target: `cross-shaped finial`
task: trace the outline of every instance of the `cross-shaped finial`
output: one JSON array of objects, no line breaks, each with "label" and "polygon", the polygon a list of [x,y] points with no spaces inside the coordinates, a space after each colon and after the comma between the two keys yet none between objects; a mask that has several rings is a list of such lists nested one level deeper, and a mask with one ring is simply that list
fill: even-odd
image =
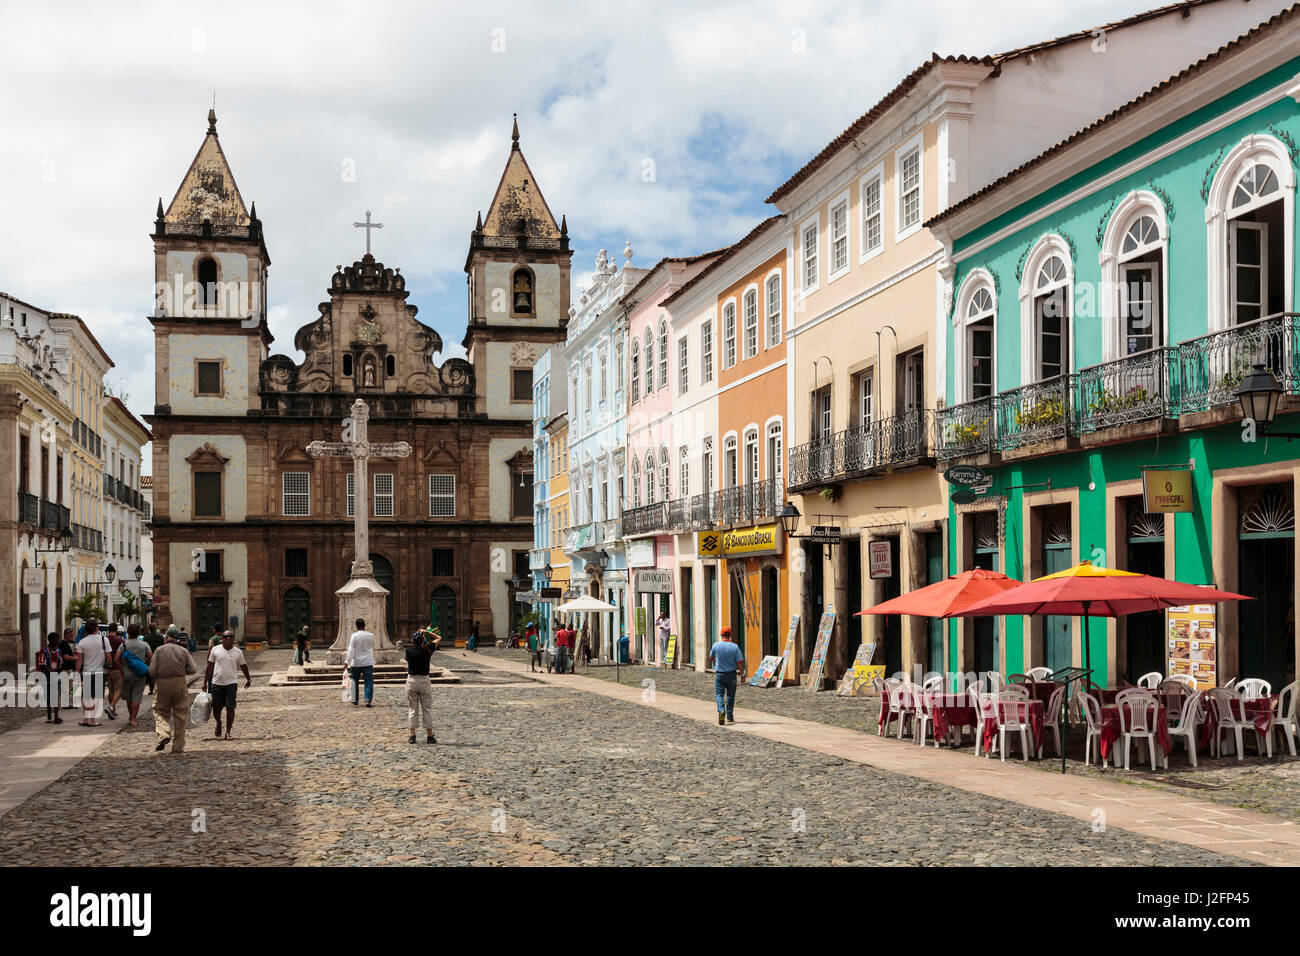
[{"label": "cross-shaped finial", "polygon": [[371,211],[367,210],[365,214],[365,222],[354,222],[354,227],[362,228],[366,229],[366,255],[371,254],[370,241],[371,238],[370,233],[370,229],[383,229],[383,223],[372,223],[371,218]]}]

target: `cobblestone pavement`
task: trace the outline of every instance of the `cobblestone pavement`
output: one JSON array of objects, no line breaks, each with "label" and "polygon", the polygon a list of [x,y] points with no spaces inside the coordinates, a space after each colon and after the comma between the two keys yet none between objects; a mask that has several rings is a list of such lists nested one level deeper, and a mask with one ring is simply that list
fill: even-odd
[{"label": "cobblestone pavement", "polygon": [[[1300,759],[1290,757],[1276,742],[1274,759],[1255,757],[1252,743],[1248,743],[1245,760],[1239,761],[1233,756],[1212,759],[1206,752],[1198,755],[1198,768],[1191,768],[1182,745],[1176,743],[1169,769],[1151,773],[1137,770],[1135,751],[1129,772],[1083,765],[1083,732],[1073,730],[1067,746],[1070,772],[1194,797],[1229,806],[1273,813],[1300,823]],[[740,685],[735,706],[876,734],[880,704],[877,698],[840,698],[829,692],[811,694],[793,686],[763,689]],[[708,699],[712,697],[713,675],[689,670],[663,670],[651,667],[621,667],[619,682],[638,687],[646,680],[653,680],[658,691]],[[614,667],[578,668],[581,675],[614,681]],[[1029,765],[1046,772],[1060,772],[1059,760],[1029,761]],[[512,656],[519,652],[494,650],[489,653]],[[968,745],[964,751],[974,758],[974,748]]]},{"label": "cobblestone pavement", "polygon": [[[122,865],[144,863],[263,864],[773,864],[784,863],[1237,865],[1242,862],[1181,845],[1160,844],[1119,829],[1094,834],[1087,823],[896,774],[592,694],[515,679],[507,684],[471,681],[435,689],[436,746],[406,743],[404,695],[400,687],[377,686],[374,710],[342,704],[334,688],[254,689],[241,693],[234,741],[217,741],[195,728],[184,755],[153,754],[151,732],[120,732],[59,779],[0,820],[0,864],[63,862]],[[146,811],[127,839],[112,813],[94,827],[51,833],[49,818],[89,804]]]}]

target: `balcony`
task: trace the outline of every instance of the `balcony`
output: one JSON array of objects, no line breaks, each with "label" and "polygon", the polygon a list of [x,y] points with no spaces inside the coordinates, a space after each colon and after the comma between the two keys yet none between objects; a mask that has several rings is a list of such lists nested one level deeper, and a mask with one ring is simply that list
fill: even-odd
[{"label": "balcony", "polygon": [[18,519],[20,523],[36,527],[40,527],[40,499],[33,495],[20,491],[18,495]]},{"label": "balcony", "polygon": [[726,488],[716,493],[714,523],[723,526],[731,526],[752,524],[764,519],[773,518],[777,513],[781,496],[777,481],[767,480]]},{"label": "balcony", "polygon": [[1238,404],[1235,392],[1252,365],[1260,362],[1276,377],[1286,396],[1300,395],[1300,314],[1282,313],[1202,336],[1168,347],[1160,347],[935,412],[938,459],[949,460],[1012,451],[1041,443],[1093,436],[1122,429],[1222,409],[1232,410]]},{"label": "balcony", "polygon": [[632,509],[623,512],[622,520],[624,534],[628,536],[647,534],[668,529],[669,502],[661,502]]},{"label": "balcony", "polygon": [[852,480],[913,465],[926,464],[934,455],[934,413],[927,410],[914,410],[840,432],[832,436],[792,448],[789,459],[788,485],[792,489],[808,490],[818,485],[843,480]]}]

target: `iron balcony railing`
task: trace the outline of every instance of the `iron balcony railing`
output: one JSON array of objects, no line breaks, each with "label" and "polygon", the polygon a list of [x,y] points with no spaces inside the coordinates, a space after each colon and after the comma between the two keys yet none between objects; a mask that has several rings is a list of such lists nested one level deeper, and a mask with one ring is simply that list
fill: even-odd
[{"label": "iron balcony railing", "polygon": [[849,429],[791,449],[788,466],[788,487],[801,487],[865,474],[877,470],[885,470],[928,459],[934,455],[934,412],[918,409]]},{"label": "iron balcony railing", "polygon": [[1084,369],[1074,376],[1075,433],[1081,435],[1108,428],[1177,416],[1176,385],[1178,378],[1177,350],[1167,347],[1158,347]]},{"label": "iron balcony railing", "polygon": [[1067,437],[1071,418],[1071,405],[1070,376],[1063,375],[1000,393],[995,398],[995,418],[1001,450]]},{"label": "iron balcony railing", "polygon": [[667,529],[668,502],[658,502],[649,505],[631,509],[623,512],[622,519],[623,530],[625,535],[633,535],[650,533]]},{"label": "iron balcony railing", "polygon": [[778,482],[770,479],[726,488],[716,492],[715,523],[725,526],[749,524],[775,516],[778,510],[781,493]]},{"label": "iron balcony railing", "polygon": [[689,530],[701,530],[709,528],[715,522],[717,515],[715,503],[715,494],[710,491],[692,496],[689,500]]},{"label": "iron balcony railing", "polygon": [[18,519],[20,523],[36,527],[40,527],[40,498],[20,490],[18,494]]},{"label": "iron balcony railing", "polygon": [[66,530],[70,529],[70,508],[42,499],[40,503],[40,528],[54,534],[59,534]]},{"label": "iron balcony railing", "polygon": [[1184,413],[1202,411],[1237,403],[1235,392],[1253,364],[1263,364],[1277,379],[1286,394],[1297,394],[1300,388],[1300,317],[1295,313],[1281,313],[1188,340],[1176,347],[1180,392],[1180,411]]},{"label": "iron balcony railing", "polygon": [[997,434],[994,422],[994,396],[990,395],[936,411],[936,457],[945,460],[966,455],[976,455],[990,452],[995,448]]}]

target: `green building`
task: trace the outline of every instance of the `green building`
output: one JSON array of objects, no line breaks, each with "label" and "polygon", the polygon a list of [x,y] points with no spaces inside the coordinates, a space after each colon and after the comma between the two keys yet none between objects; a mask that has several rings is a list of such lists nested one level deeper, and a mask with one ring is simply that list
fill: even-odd
[{"label": "green building", "polygon": [[[1297,316],[1295,190],[1300,138],[1300,14],[1292,7],[954,206],[928,223],[945,246],[947,292],[937,316],[946,337],[945,393],[936,420],[939,465],[977,465],[990,475],[986,491],[949,500],[949,571],[988,566],[1024,581],[1089,559],[1095,564],[1219,586],[1257,599],[1213,606],[1212,618],[1172,635],[1164,612],[1090,621],[1092,666],[1099,684],[1154,671],[1190,670],[1207,683],[1248,676],[1268,679],[1275,691],[1295,678],[1295,504],[1300,448],[1275,434],[1300,428],[1300,321]],[[946,644],[948,671],[1012,673],[1084,663],[1081,622],[1073,618],[1013,617],[951,621]],[[1284,393],[1274,423],[1244,421],[1236,389],[1256,362],[1272,372]],[[1144,475],[1163,490],[1189,482],[1189,510],[1165,513],[1143,495]]]}]

